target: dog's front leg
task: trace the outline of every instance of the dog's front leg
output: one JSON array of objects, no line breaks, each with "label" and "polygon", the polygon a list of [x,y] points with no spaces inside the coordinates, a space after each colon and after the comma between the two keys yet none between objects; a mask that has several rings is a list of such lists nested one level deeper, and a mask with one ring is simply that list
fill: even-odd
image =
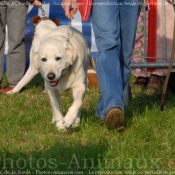
[{"label": "dog's front leg", "polygon": [[47,86],[51,86],[49,85],[44,86],[46,87],[46,90],[48,95],[50,99],[50,103],[52,108],[53,114],[52,123],[56,122],[56,127],[57,125],[58,130],[64,130],[65,128],[63,122],[64,122],[63,119],[62,111],[60,105],[60,100],[58,90],[53,89],[53,88]]},{"label": "dog's front leg", "polygon": [[86,85],[82,84],[75,87],[72,89],[73,97],[74,100],[72,105],[69,109],[64,119],[64,123],[65,127],[70,127],[72,125],[73,127],[75,123],[76,127],[80,122],[80,108],[82,105],[84,97],[86,90]]}]

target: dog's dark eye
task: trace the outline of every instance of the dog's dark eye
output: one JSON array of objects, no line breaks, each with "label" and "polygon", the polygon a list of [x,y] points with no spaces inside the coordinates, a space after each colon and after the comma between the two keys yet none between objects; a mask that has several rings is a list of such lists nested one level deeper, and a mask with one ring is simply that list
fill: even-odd
[{"label": "dog's dark eye", "polygon": [[58,61],[62,59],[60,57],[56,57],[55,60]]},{"label": "dog's dark eye", "polygon": [[45,58],[40,59],[44,62],[46,62],[48,60]]}]

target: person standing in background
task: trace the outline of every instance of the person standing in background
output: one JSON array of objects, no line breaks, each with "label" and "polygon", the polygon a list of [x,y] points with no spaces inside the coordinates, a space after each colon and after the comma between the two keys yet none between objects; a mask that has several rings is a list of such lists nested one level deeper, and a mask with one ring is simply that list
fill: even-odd
[{"label": "person standing in background", "polygon": [[[166,76],[162,73],[154,71],[154,72],[147,71],[147,68],[134,68],[136,69],[132,69],[131,74],[136,78],[135,82],[131,85],[132,93],[132,94],[136,94],[142,92],[143,94],[144,90],[147,95],[151,95],[155,94],[159,95],[161,94],[164,81],[164,76]],[[148,21],[147,20],[146,26],[143,25],[143,17],[144,19],[143,12],[140,15],[138,24],[136,37],[134,51],[133,50],[133,55],[132,62],[136,63],[143,62],[144,62],[144,44],[147,44],[145,43],[144,42],[144,27],[148,27],[147,25]],[[146,35],[146,41],[147,39],[147,33]]]},{"label": "person standing in background", "polygon": [[[16,84],[20,81],[23,76],[25,71],[26,59],[25,45],[24,41],[26,25],[26,21],[28,9],[28,1],[24,0],[1,0],[0,3],[0,16],[1,14],[0,24],[1,28],[0,29],[0,92],[2,93],[6,93],[14,88]],[[4,67],[4,59],[5,43],[6,33],[8,34],[8,47],[9,45],[7,56],[7,65],[6,69],[7,77],[9,84],[9,86],[5,88],[2,88],[2,84]],[[36,0],[30,3],[35,6],[39,6],[40,2]],[[8,30],[6,31],[6,28],[2,28],[7,25]]]},{"label": "person standing in background", "polygon": [[[123,0],[119,1],[113,0],[95,0],[89,4],[93,4],[92,11],[92,24],[95,35],[95,39],[98,51],[96,59],[96,68],[98,80],[101,92],[97,106],[96,111],[96,116],[102,120],[109,128],[113,127],[120,131],[124,131],[124,114],[123,93],[126,86],[128,84],[131,70],[130,69],[130,64],[133,50],[138,19],[143,0]],[[72,19],[77,10],[76,0],[63,0],[62,6],[65,11],[66,18]],[[84,2],[84,7],[88,4]]]}]

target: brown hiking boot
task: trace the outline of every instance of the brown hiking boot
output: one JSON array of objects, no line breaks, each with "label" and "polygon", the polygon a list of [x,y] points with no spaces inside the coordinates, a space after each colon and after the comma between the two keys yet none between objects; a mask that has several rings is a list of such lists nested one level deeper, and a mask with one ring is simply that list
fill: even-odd
[{"label": "brown hiking boot", "polygon": [[139,94],[143,93],[145,88],[147,85],[148,81],[148,77],[137,77],[137,78],[133,84],[131,85],[132,95],[134,97],[138,95]]},{"label": "brown hiking boot", "polygon": [[107,127],[112,128],[114,128],[118,130],[116,131],[120,131],[120,132],[124,130],[124,114],[122,110],[119,108],[116,107],[112,108],[108,111],[105,119],[105,123]]},{"label": "brown hiking boot", "polygon": [[161,93],[163,84],[164,82],[164,80],[162,76],[157,76],[159,75],[152,74],[149,79],[149,81],[147,85],[147,89],[151,89],[155,90],[159,93]]},{"label": "brown hiking boot", "polygon": [[136,81],[133,83],[133,86],[141,86],[142,85],[146,87],[148,82],[148,77],[137,77]]}]

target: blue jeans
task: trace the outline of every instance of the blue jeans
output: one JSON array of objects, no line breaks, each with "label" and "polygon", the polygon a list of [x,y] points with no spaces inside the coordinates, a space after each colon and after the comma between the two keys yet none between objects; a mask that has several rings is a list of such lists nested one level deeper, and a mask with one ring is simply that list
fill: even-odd
[{"label": "blue jeans", "polygon": [[92,17],[92,24],[95,35],[95,39],[98,50],[98,53],[96,59],[96,69],[100,88],[101,92],[97,106],[96,112],[96,116],[104,120],[107,112],[110,108],[114,107],[118,107],[124,111],[123,98],[123,91],[125,87],[129,80],[130,74],[130,64],[135,40],[135,36],[137,27],[138,17],[140,12],[142,0],[123,0],[119,1],[115,0],[93,0]]}]

